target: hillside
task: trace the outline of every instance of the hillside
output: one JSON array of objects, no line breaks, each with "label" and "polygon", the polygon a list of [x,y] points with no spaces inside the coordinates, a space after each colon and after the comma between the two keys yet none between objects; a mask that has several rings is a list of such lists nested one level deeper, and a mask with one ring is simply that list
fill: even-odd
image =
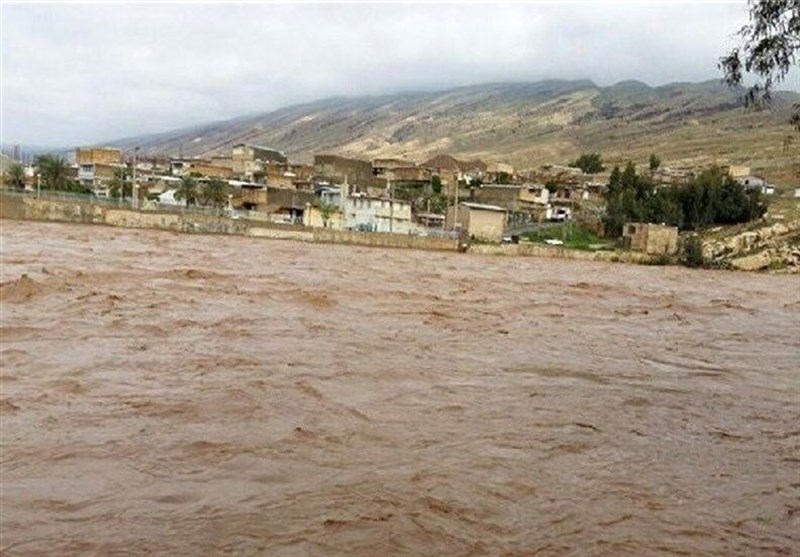
[{"label": "hillside", "polygon": [[742,107],[739,92],[724,87],[716,80],[698,83],[676,83],[654,88],[637,81],[625,81],[609,87],[598,87],[589,80],[486,84],[435,92],[405,93],[377,97],[335,98],[285,108],[278,111],[116,142],[125,147],[140,145],[145,154],[196,155],[227,152],[235,142],[251,142],[284,150],[293,160],[309,161],[315,153],[333,153],[364,158],[403,157],[418,161],[446,151],[460,157],[509,162],[522,169],[545,163],[562,163],[585,151],[601,151],[609,161],[631,158],[642,162],[654,151],[668,164],[743,163],[766,172],[768,176],[786,183],[800,180],[800,140],[785,148],[783,139],[793,131],[787,123],[790,103],[800,101],[800,93],[778,93],[772,110],[756,112]]}]

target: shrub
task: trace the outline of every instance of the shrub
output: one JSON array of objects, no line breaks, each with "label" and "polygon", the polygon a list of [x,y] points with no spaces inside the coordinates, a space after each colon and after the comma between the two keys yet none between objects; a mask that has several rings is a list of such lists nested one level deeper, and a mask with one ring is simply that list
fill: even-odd
[{"label": "shrub", "polygon": [[700,267],[704,266],[706,262],[702,250],[702,243],[698,235],[693,235],[688,237],[687,237],[683,243],[682,256],[682,263],[689,267]]}]

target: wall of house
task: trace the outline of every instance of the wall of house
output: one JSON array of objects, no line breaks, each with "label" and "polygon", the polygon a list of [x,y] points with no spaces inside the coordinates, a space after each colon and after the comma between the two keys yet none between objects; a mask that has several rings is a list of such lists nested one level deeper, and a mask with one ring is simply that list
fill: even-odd
[{"label": "wall of house", "polygon": [[517,186],[500,186],[487,185],[470,189],[470,200],[479,203],[501,206],[510,210],[516,210],[517,204],[520,194],[520,188]]},{"label": "wall of house", "polygon": [[330,228],[340,230],[343,228],[343,216],[341,211],[333,210],[329,212],[327,219],[323,218],[322,210],[309,204],[306,207],[303,217],[303,225],[307,227],[322,228]]},{"label": "wall of house", "polygon": [[678,228],[655,226],[650,226],[647,232],[647,241],[644,252],[650,254],[661,254],[672,255],[677,253],[678,245]]},{"label": "wall of house", "polygon": [[76,164],[120,164],[122,161],[122,150],[114,148],[78,148],[76,151]]},{"label": "wall of house", "polygon": [[672,255],[677,253],[678,245],[678,228],[652,224],[634,223],[629,223],[624,225],[623,230],[623,242],[626,248],[634,251],[638,251],[650,254],[661,254]]},{"label": "wall of house", "polygon": [[476,209],[469,209],[469,215],[467,229],[470,236],[480,240],[494,242],[501,242],[505,227],[506,214],[498,211],[491,211]]},{"label": "wall of house", "polygon": [[347,158],[334,155],[317,155],[314,159],[314,166],[315,172],[318,176],[332,180],[338,183],[344,182],[345,176],[349,183],[359,187],[364,188],[372,186],[377,181],[373,175],[372,166],[370,162]]},{"label": "wall of house", "polygon": [[361,227],[369,227],[375,232],[406,234],[410,233],[411,215],[411,209],[408,203],[395,200],[369,198],[363,197],[347,197],[344,204],[344,227],[350,229],[357,229]]}]

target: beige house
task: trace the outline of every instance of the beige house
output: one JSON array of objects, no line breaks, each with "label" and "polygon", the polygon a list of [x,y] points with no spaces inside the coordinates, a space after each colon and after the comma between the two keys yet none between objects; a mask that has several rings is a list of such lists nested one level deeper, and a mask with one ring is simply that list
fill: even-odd
[{"label": "beige house", "polygon": [[235,174],[250,177],[256,172],[263,171],[264,164],[273,163],[287,163],[287,158],[283,153],[277,150],[266,147],[243,143],[232,146],[232,169]]},{"label": "beige house", "polygon": [[117,165],[122,163],[122,152],[120,148],[102,147],[87,147],[83,148],[77,148],[75,152],[76,163],[79,165]]},{"label": "beige house", "polygon": [[327,211],[308,202],[303,217],[303,225],[308,227],[323,228],[329,228],[337,230],[343,229],[344,225],[344,221],[342,211],[337,208],[330,207]]},{"label": "beige house", "polygon": [[623,228],[623,243],[626,248],[631,250],[644,252],[648,254],[659,255],[663,254],[672,255],[677,252],[678,244],[678,231],[677,227],[656,224],[644,223],[626,223]]},{"label": "beige house", "polygon": [[459,225],[462,230],[466,231],[470,238],[492,242],[501,242],[504,234],[507,217],[507,210],[498,206],[467,202],[459,204],[457,214],[453,206],[448,211],[446,226],[452,228],[454,223]]}]

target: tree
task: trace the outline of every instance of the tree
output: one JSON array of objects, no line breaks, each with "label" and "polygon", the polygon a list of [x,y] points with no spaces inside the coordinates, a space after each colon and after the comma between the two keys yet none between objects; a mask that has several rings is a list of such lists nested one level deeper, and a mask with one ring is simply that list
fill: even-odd
[{"label": "tree", "polygon": [[130,180],[130,175],[126,167],[119,167],[114,169],[112,179],[110,180],[108,189],[110,197],[123,200],[127,197],[132,196],[132,184]]},{"label": "tree", "polygon": [[442,182],[440,176],[434,174],[431,179],[431,188],[434,194],[440,194],[442,190]]},{"label": "tree", "polygon": [[80,189],[75,182],[69,175],[69,168],[66,160],[62,157],[54,155],[46,154],[37,157],[35,162],[40,176],[41,184],[41,188],[62,191],[76,191]]},{"label": "tree", "polygon": [[230,191],[230,186],[224,181],[217,178],[213,178],[202,187],[201,195],[202,203],[207,206],[211,206],[219,208],[223,207],[227,204]]},{"label": "tree", "polygon": [[568,165],[575,168],[579,168],[586,174],[595,174],[603,171],[604,169],[601,155],[597,153],[592,153],[590,154],[583,154],[575,161],[572,164]]},{"label": "tree", "polygon": [[323,223],[323,227],[328,228],[332,215],[335,213],[337,209],[335,205],[325,202],[321,202],[319,206],[320,213]]},{"label": "tree", "polygon": [[14,189],[21,190],[25,188],[25,178],[23,166],[19,163],[14,163],[10,164],[4,177],[4,184]]},{"label": "tree", "polygon": [[510,173],[504,171],[500,171],[497,175],[496,183],[499,185],[506,185],[511,183],[511,178],[512,178]]},{"label": "tree", "polygon": [[[723,70],[725,82],[731,86],[741,86],[744,72],[753,73],[762,80],[749,88],[746,97],[747,104],[756,104],[769,103],[774,87],[783,81],[793,66],[797,66],[797,54],[800,49],[800,0],[749,0],[749,23],[741,28],[738,33],[741,39],[741,44],[719,60],[719,67]],[[800,103],[794,103],[791,123],[800,131]]]},{"label": "tree", "polygon": [[651,172],[655,172],[660,167],[661,163],[661,161],[659,157],[654,153],[650,155],[649,162],[649,168]]},{"label": "tree", "polygon": [[198,193],[197,183],[194,177],[190,176],[183,176],[179,185],[174,194],[176,200],[185,200],[187,206],[192,205],[197,203]]},{"label": "tree", "polygon": [[657,189],[649,176],[638,175],[633,164],[629,162],[621,173],[617,167],[612,171],[606,194],[606,211],[603,219],[607,235],[614,237],[619,235],[625,222],[641,222],[662,223],[688,230],[698,230],[714,224],[733,224],[751,221],[761,217],[767,210],[762,200],[760,191],[746,189],[718,167],[713,167],[695,176],[686,187],[672,186]]},{"label": "tree", "polygon": [[701,239],[695,234],[693,234],[686,238],[682,247],[682,255],[681,259],[684,265],[691,267],[702,267],[705,263],[705,259],[703,255],[702,244]]}]

